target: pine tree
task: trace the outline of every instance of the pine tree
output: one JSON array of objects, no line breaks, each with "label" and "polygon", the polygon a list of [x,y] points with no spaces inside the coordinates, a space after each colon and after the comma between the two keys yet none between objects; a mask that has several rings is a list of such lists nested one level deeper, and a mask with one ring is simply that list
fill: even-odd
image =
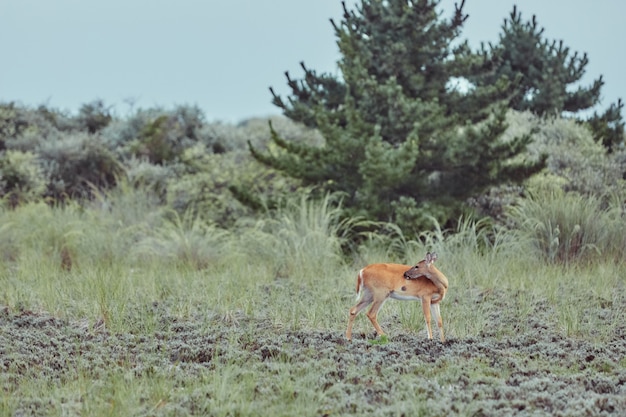
[{"label": "pine tree", "polygon": [[459,36],[466,17],[462,2],[449,20],[442,19],[437,9],[439,0],[362,0],[354,12],[345,7],[341,24],[333,23],[341,56],[339,63],[341,76],[319,75],[302,64],[305,74],[303,80],[295,80],[286,73],[291,95],[285,100],[272,92],[275,104],[291,119],[319,129],[326,141],[322,147],[287,141],[274,132],[272,139],[280,151],[262,153],[250,145],[251,153],[260,161],[325,191],[342,192],[347,215],[362,215],[369,219],[395,222],[410,235],[431,224],[430,215],[443,224],[459,215],[467,198],[497,184],[521,181],[542,168],[545,161],[521,161],[517,157],[531,140],[528,136],[505,142],[499,139],[506,127],[504,120],[505,104],[511,92],[511,84],[505,80],[464,91],[453,86],[454,79],[492,69],[494,63],[469,53],[466,42],[452,46]]},{"label": "pine tree", "polygon": [[521,74],[516,91],[509,106],[517,110],[529,110],[540,115],[549,114],[559,114],[564,111],[575,112],[593,107],[599,100],[601,87],[604,83],[601,76],[588,87],[580,87],[575,91],[568,91],[568,87],[580,81],[585,73],[585,68],[589,61],[586,53],[581,56],[575,51],[572,55],[562,41],[544,39],[544,28],[539,26],[534,15],[530,21],[523,21],[521,13],[514,6],[509,18],[504,20],[499,38],[499,42],[495,45],[489,44],[488,49],[482,46],[482,52],[490,55],[499,62],[498,67],[490,76],[481,80],[469,79],[478,84],[491,83],[503,76],[511,80]]},{"label": "pine tree", "polygon": [[[539,115],[560,115],[564,112],[575,113],[589,109],[599,104],[601,91],[604,83],[601,75],[588,86],[573,87],[580,82],[585,73],[589,60],[587,54],[572,53],[562,40],[549,40],[544,37],[544,28],[539,26],[535,15],[530,21],[523,21],[521,12],[514,6],[508,18],[504,20],[498,43],[481,47],[480,53],[496,64],[495,71],[474,77],[470,76],[468,80],[477,85],[489,85],[504,78],[517,83],[509,105],[513,109],[522,111],[527,110]],[[624,141],[624,123],[621,115],[622,105],[621,100],[616,104],[610,105],[606,112],[600,115],[596,113],[588,122],[597,140],[603,142],[609,151],[616,145]]]},{"label": "pine tree", "polygon": [[596,140],[603,144],[610,154],[619,146],[624,144],[626,139],[625,130],[625,123],[622,116],[622,112],[624,105],[620,98],[616,103],[611,104],[607,110],[601,114],[594,112],[593,116],[586,121],[590,127]]}]

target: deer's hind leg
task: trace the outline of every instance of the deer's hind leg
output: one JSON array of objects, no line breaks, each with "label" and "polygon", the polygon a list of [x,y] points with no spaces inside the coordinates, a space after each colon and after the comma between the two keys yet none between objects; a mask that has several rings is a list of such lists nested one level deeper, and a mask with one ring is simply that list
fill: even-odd
[{"label": "deer's hind leg", "polygon": [[381,336],[385,334],[379,324],[377,320],[377,315],[379,310],[385,302],[387,298],[381,300],[375,299],[370,309],[367,314],[367,315],[374,327],[378,335]]},{"label": "deer's hind leg", "polygon": [[365,289],[363,291],[363,295],[360,300],[355,306],[350,309],[349,314],[349,318],[348,325],[346,333],[346,338],[351,341],[352,329],[353,325],[356,317],[362,310],[372,303],[373,297],[371,293]]}]

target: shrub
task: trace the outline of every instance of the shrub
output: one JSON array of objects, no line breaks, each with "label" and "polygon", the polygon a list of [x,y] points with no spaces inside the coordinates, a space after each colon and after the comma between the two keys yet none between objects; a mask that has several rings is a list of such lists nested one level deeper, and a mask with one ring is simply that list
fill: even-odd
[{"label": "shrub", "polygon": [[[249,171],[245,165],[239,168],[230,154],[219,155],[213,154],[196,154],[197,160],[190,164],[196,164],[202,161],[202,170],[193,169],[175,178],[170,179],[167,186],[167,198],[168,206],[180,213],[193,209],[202,218],[223,227],[230,227],[241,217],[249,214],[249,210],[232,197],[227,187],[230,181],[242,175]],[[185,157],[190,157],[188,152]]]},{"label": "shrub", "polygon": [[236,125],[220,123],[210,123],[204,126],[201,132],[202,139],[209,149],[216,153],[248,149],[247,142],[249,142],[259,149],[266,149],[270,142],[271,134],[269,126],[270,121],[273,128],[282,137],[294,142],[323,143],[323,139],[318,131],[295,122],[283,116],[273,116],[268,118],[255,118],[246,120]]},{"label": "shrub", "polygon": [[[531,133],[534,139],[522,157],[536,158],[542,154],[548,155],[545,173],[537,175],[533,182],[539,178],[547,178],[558,185],[563,191],[573,191],[580,194],[600,198],[606,203],[607,196],[614,194],[626,196],[626,182],[623,177],[626,170],[626,151],[618,149],[609,155],[601,144],[594,141],[592,134],[586,126],[569,119],[559,118],[540,118],[529,112],[509,111],[507,115],[508,128],[504,136],[510,138]],[[480,214],[489,216],[501,223],[506,223],[508,218],[505,212],[524,192],[525,186],[504,185],[490,189],[487,193],[472,198],[468,201]]]},{"label": "shrub", "polygon": [[1,241],[5,242],[11,241],[16,254],[15,259],[19,258],[33,262],[50,262],[60,267],[70,269],[75,260],[76,251],[81,247],[80,240],[86,225],[81,224],[81,211],[77,204],[69,203],[64,208],[50,206],[42,202],[23,205],[18,209],[9,213],[3,213],[2,220],[10,225],[4,232]]},{"label": "shrub", "polygon": [[136,230],[145,228],[149,229],[157,227],[162,223],[162,213],[166,209],[162,207],[159,197],[145,189],[136,189],[126,178],[121,177],[114,188],[95,192],[93,199],[83,206],[93,209],[94,218],[104,222],[106,222],[131,234]]},{"label": "shrub", "polygon": [[89,197],[92,187],[105,188],[115,185],[116,178],[121,172],[121,166],[111,151],[105,148],[97,136],[80,133],[74,133],[65,136],[61,139],[43,143],[39,148],[39,152],[45,172],[49,179],[48,195],[56,199],[69,197]]},{"label": "shrub", "polygon": [[82,105],[79,111],[79,113],[76,119],[79,127],[82,130],[92,134],[101,130],[107,126],[112,120],[112,116],[110,111],[110,107],[107,107],[102,100],[95,100],[95,101],[88,103]]},{"label": "shrub", "polygon": [[619,159],[620,155],[607,154],[602,144],[595,142],[589,128],[572,120],[558,117],[543,119],[528,113],[509,112],[507,119],[510,123],[509,134],[516,135],[534,130],[533,143],[529,145],[528,152],[532,157],[541,154],[547,154],[547,172],[565,179],[562,188],[566,191],[575,191],[584,195],[602,196],[616,190],[626,190],[626,184],[622,176],[626,168],[625,162]]},{"label": "shrub", "polygon": [[175,174],[174,170],[171,166],[156,165],[144,160],[136,158],[132,158],[124,162],[125,167],[126,179],[129,185],[135,189],[144,191],[159,197],[162,202],[166,202],[167,184]]},{"label": "shrub", "polygon": [[0,145],[1,143],[0,149],[4,149],[4,140],[18,136],[28,125],[22,121],[17,120],[18,108],[17,110],[14,103],[3,104],[0,104]]},{"label": "shrub", "polygon": [[42,197],[45,190],[47,181],[44,175],[35,155],[30,152],[25,152],[9,150],[0,155],[0,197],[8,199],[10,206],[13,207],[25,202],[34,201]]},{"label": "shrub", "polygon": [[199,144],[188,149],[181,155],[180,163],[170,167],[177,173],[167,182],[167,204],[181,214],[190,209],[194,210],[200,217],[221,227],[231,227],[242,218],[251,214],[252,210],[238,201],[231,193],[230,188],[233,183],[244,184],[248,187],[258,190],[261,194],[270,196],[294,190],[295,184],[276,172],[261,165],[246,152],[242,150],[236,150],[221,154],[208,153],[203,145]]},{"label": "shrub", "polygon": [[0,143],[4,142],[6,148],[28,151],[33,151],[36,145],[49,139],[57,138],[61,132],[71,131],[75,129],[74,122],[71,117],[66,114],[59,111],[41,106],[36,109],[31,109],[11,103],[5,104],[0,102]]},{"label": "shrub", "polygon": [[102,130],[102,135],[107,146],[125,159],[133,157],[145,159],[154,164],[165,164],[176,162],[185,149],[192,146],[200,140],[202,128],[204,124],[204,118],[199,107],[180,106],[170,111],[159,109],[138,110],[135,114],[126,120],[113,122],[106,128]]}]

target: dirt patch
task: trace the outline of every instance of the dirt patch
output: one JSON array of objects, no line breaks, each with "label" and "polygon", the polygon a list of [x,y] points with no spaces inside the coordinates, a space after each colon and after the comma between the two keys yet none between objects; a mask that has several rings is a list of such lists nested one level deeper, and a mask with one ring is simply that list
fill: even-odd
[{"label": "dirt patch", "polygon": [[[437,415],[504,415],[522,413],[552,415],[626,415],[626,341],[622,334],[602,345],[560,336],[544,328],[499,340],[491,335],[462,339],[450,339],[444,344],[408,334],[394,336],[388,345],[372,345],[363,334],[355,334],[355,340],[347,343],[342,334],[318,331],[288,331],[269,327],[265,321],[245,320],[201,319],[184,321],[164,316],[159,329],[149,335],[113,334],[101,327],[70,322],[47,315],[24,311],[12,313],[7,308],[0,310],[0,382],[6,395],[16,391],[26,378],[56,384],[79,377],[98,378],[104,373],[132,371],[139,379],[164,370],[180,384],[197,375],[206,375],[227,364],[257,373],[261,382],[255,389],[261,391],[281,375],[273,375],[272,366],[279,364],[285,369],[297,369],[292,379],[315,376],[315,389],[324,394],[335,413],[344,415],[369,413],[382,415],[410,413],[411,401],[418,401]],[[177,404],[176,410],[193,414],[188,399]],[[316,411],[323,415],[327,407]]]}]

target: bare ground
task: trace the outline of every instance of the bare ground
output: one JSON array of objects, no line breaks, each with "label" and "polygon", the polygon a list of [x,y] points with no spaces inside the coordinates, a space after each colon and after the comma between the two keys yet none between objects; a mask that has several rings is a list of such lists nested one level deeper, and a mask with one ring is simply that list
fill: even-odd
[{"label": "bare ground", "polygon": [[[310,415],[473,415],[477,416],[528,415],[626,415],[626,325],[620,328],[608,343],[594,344],[581,339],[564,337],[540,322],[532,326],[532,331],[501,338],[487,332],[471,338],[449,340],[444,344],[411,334],[396,335],[385,346],[368,342],[373,335],[355,334],[355,340],[348,343],[340,332],[292,331],[268,326],[266,322],[237,317],[218,317],[181,320],[163,314],[155,331],[148,334],[112,334],[103,327],[67,321],[49,315],[23,311],[15,312],[0,308],[0,382],[5,395],[20,395],[23,381],[34,380],[50,386],[61,385],[78,378],[94,380],[116,374],[131,374],[136,378],[166,377],[174,387],[184,387],[194,381],[206,381],[207,375],[221,375],[242,382],[241,374],[251,376],[253,382],[242,383],[243,399],[264,398],[265,404],[281,401],[308,401]],[[216,395],[209,383],[203,395],[172,393],[165,406],[157,410],[146,408],[145,415],[211,415],[210,407],[202,404]],[[19,415],[45,415],[58,407],[53,398],[42,402],[27,396],[20,400]],[[293,382],[287,394],[284,380]]]}]

